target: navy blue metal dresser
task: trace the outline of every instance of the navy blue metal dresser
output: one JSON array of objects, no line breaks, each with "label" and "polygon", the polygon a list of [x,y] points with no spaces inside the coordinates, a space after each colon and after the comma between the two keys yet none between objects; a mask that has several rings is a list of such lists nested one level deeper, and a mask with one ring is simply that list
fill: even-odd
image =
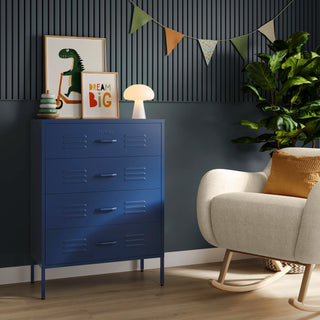
[{"label": "navy blue metal dresser", "polygon": [[144,259],[160,257],[160,284],[164,284],[164,120],[86,120],[33,120],[31,128],[31,282],[34,282],[34,264],[41,265],[42,274],[41,295],[45,299],[45,269],[50,268],[126,260],[140,260],[142,271],[144,266]]}]

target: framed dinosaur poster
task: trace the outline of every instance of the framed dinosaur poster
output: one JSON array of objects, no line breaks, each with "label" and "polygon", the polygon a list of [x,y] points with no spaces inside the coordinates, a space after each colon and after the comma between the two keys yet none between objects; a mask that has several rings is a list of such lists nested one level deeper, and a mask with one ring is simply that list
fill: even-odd
[{"label": "framed dinosaur poster", "polygon": [[70,37],[45,35],[45,83],[46,91],[49,90],[55,97],[59,118],[82,118],[81,74],[82,71],[101,72],[106,72],[106,44],[104,38]]}]

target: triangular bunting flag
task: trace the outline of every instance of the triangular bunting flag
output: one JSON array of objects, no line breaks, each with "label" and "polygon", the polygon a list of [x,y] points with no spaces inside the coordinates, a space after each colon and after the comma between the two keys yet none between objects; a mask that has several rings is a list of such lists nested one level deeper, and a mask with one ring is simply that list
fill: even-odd
[{"label": "triangular bunting flag", "polygon": [[152,19],[152,17],[150,16],[138,7],[136,6],[134,6],[134,8],[132,20],[131,29],[130,33],[132,33],[134,32]]},{"label": "triangular bunting flag", "polygon": [[272,42],[274,42],[276,40],[274,28],[274,20],[271,20],[259,28],[258,31],[259,31],[263,34]]},{"label": "triangular bunting flag", "polygon": [[166,40],[167,51],[167,55],[169,55],[173,49],[174,49],[184,36],[184,35],[171,29],[167,28],[165,28]]},{"label": "triangular bunting flag", "polygon": [[231,39],[231,41],[237,50],[244,60],[246,60],[247,50],[248,39],[248,35],[245,35]]},{"label": "triangular bunting flag", "polygon": [[216,46],[218,42],[219,41],[211,40],[200,39],[198,40],[200,45],[205,59],[208,67],[210,61]]}]

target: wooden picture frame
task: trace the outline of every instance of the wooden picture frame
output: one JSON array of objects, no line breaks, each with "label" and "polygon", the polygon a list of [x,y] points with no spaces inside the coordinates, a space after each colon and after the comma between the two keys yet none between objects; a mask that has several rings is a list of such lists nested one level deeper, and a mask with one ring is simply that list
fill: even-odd
[{"label": "wooden picture frame", "polygon": [[81,72],[82,94],[82,118],[91,119],[119,119],[119,104],[118,81],[118,72]]},{"label": "wooden picture frame", "polygon": [[51,94],[55,94],[59,118],[82,118],[81,88],[81,71],[106,72],[106,38],[72,37],[44,35],[45,48],[45,83],[46,91],[49,90]]}]

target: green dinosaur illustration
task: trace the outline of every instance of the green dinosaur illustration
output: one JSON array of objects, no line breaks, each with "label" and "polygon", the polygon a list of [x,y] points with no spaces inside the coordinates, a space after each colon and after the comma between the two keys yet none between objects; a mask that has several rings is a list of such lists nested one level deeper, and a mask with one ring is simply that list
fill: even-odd
[{"label": "green dinosaur illustration", "polygon": [[63,72],[63,75],[70,75],[70,83],[68,91],[68,92],[64,95],[68,97],[72,91],[76,92],[81,93],[81,71],[85,70],[83,63],[81,58],[75,49],[70,48],[66,48],[59,51],[59,57],[65,59],[71,58],[73,61],[72,67],[70,70]]}]

